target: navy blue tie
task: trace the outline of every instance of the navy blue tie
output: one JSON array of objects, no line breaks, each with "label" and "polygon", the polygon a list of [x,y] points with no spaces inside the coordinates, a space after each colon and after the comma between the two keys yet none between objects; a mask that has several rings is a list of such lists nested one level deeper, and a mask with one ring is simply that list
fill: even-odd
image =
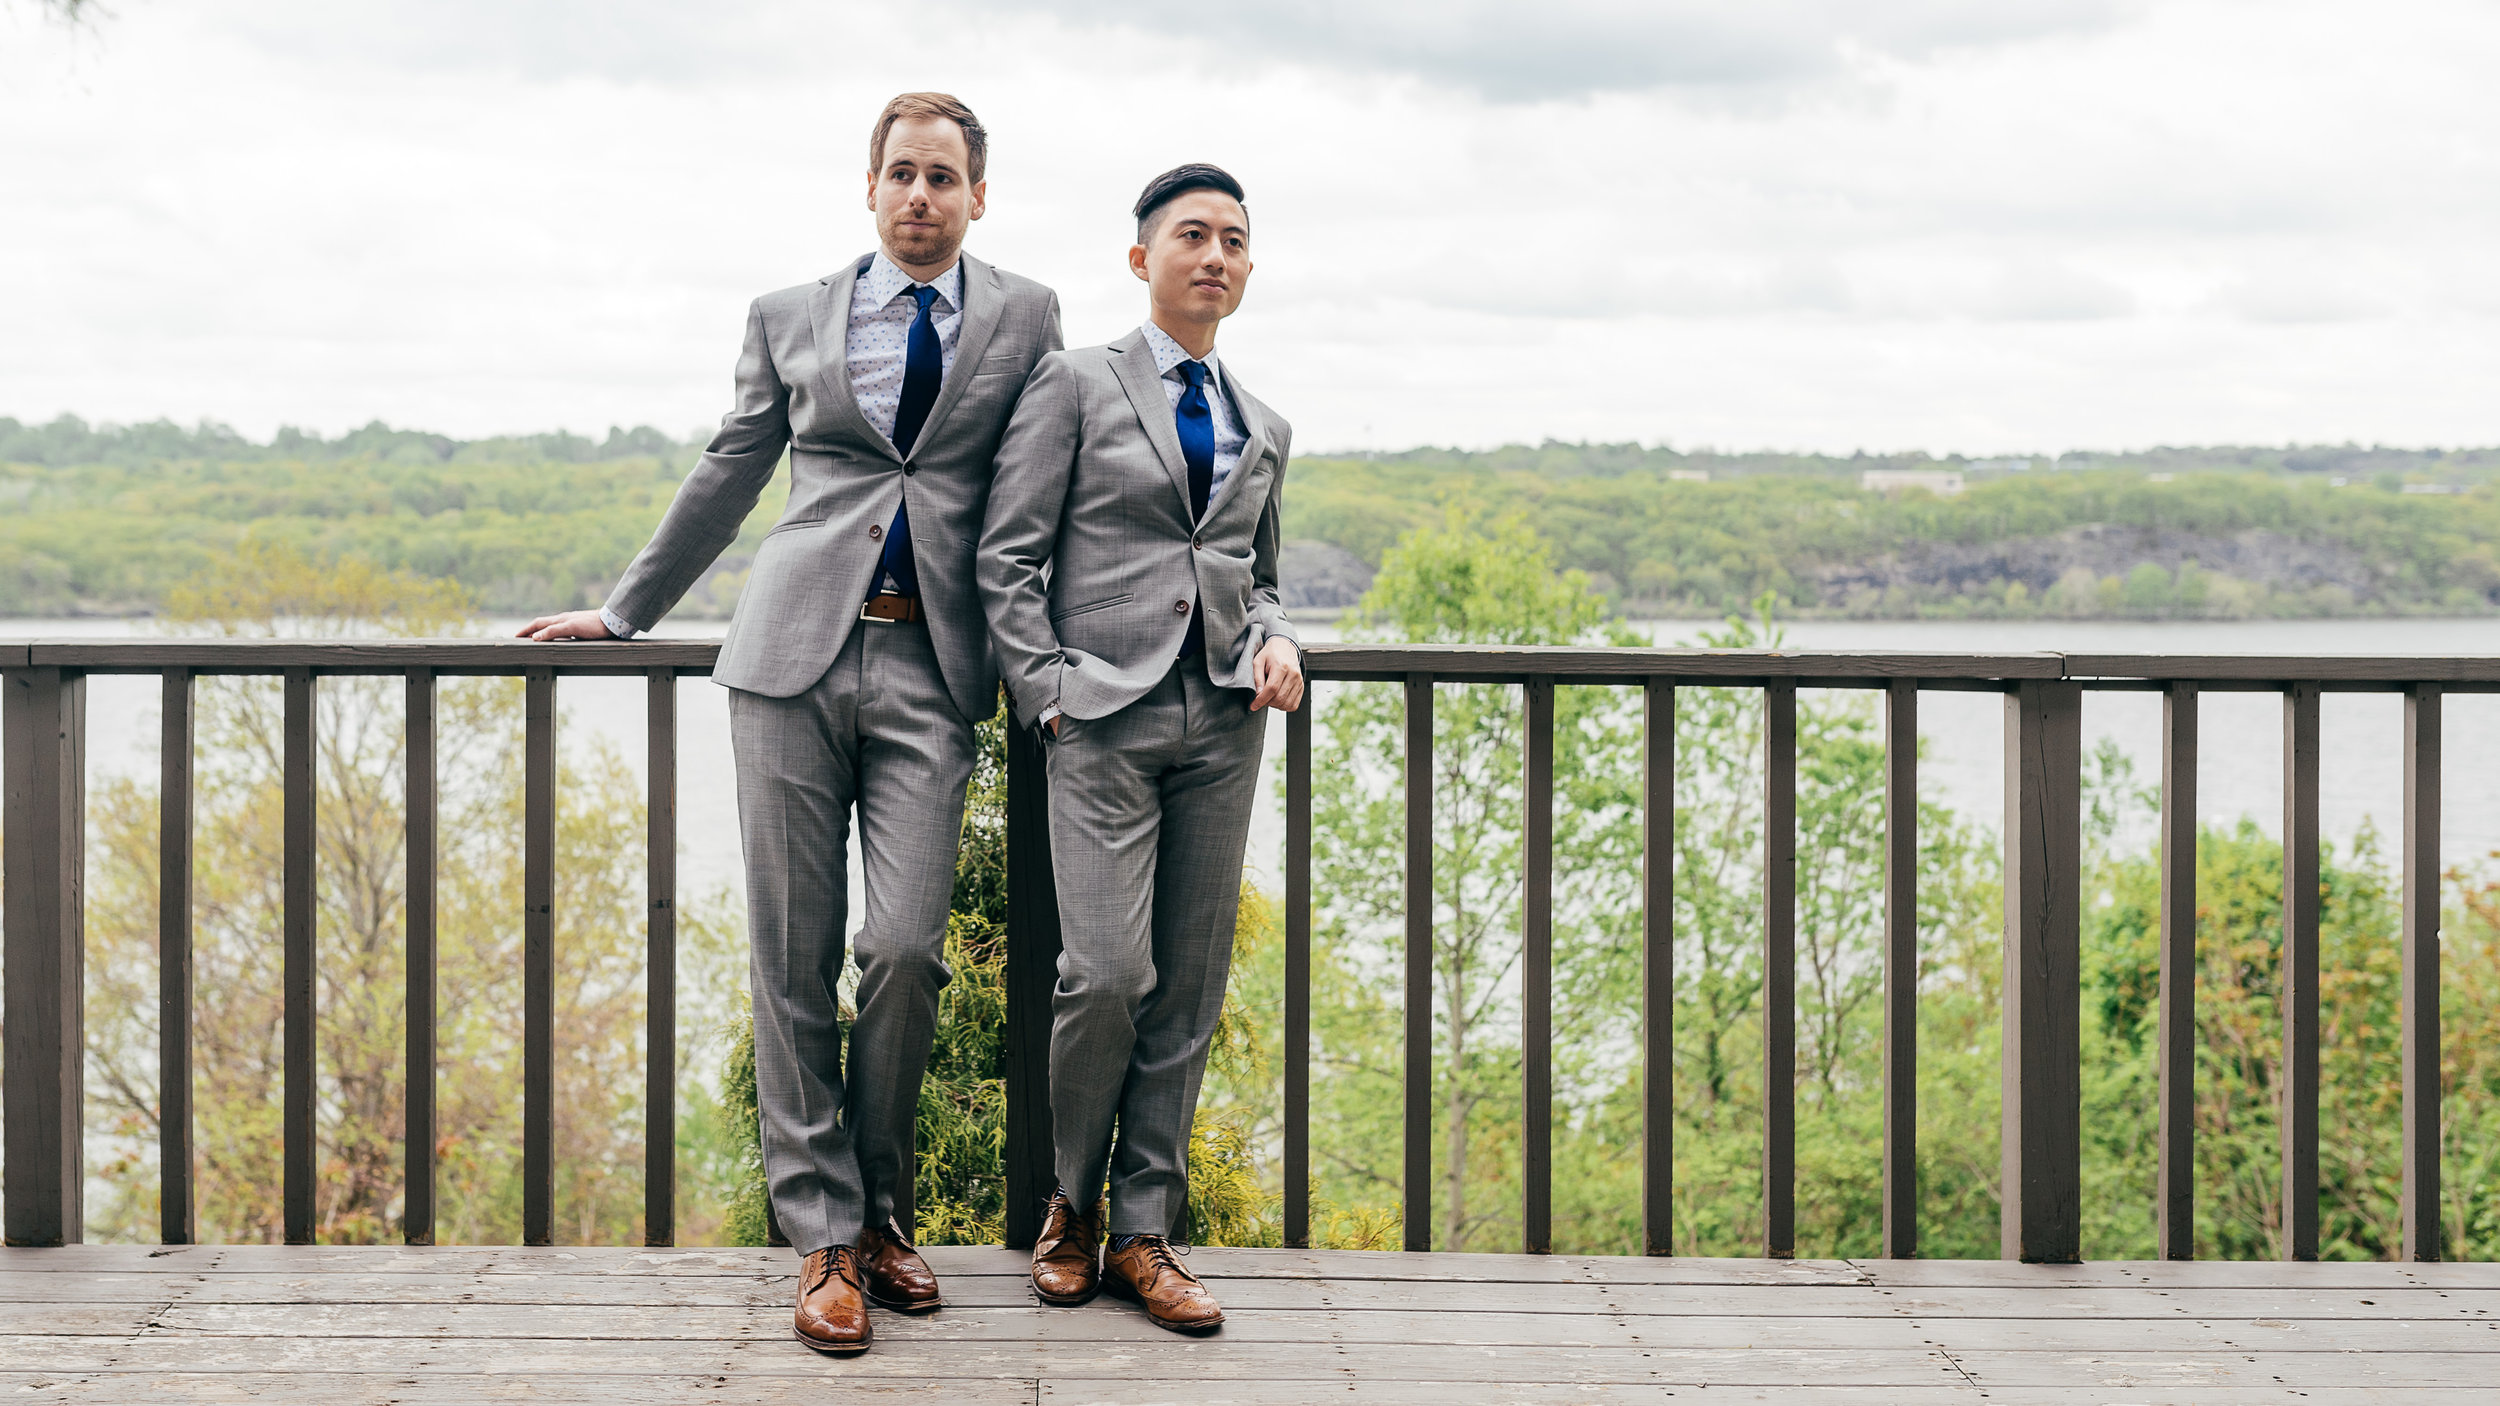
[{"label": "navy blue tie", "polygon": [[1211,494],[1214,457],[1214,433],[1211,411],[1205,388],[1207,368],[1202,361],[1186,360],[1179,367],[1189,383],[1176,404],[1176,426],[1187,469],[1193,519],[1204,518]]},{"label": "navy blue tie", "polygon": [[[1214,429],[1205,386],[1208,368],[1199,360],[1185,360],[1179,367],[1189,383],[1176,404],[1176,428],[1186,467],[1193,520],[1203,520],[1211,496],[1214,459]],[[1204,649],[1202,610],[1195,601],[1178,657],[1187,659]]]},{"label": "navy blue tie", "polygon": [[[909,332],[904,379],[892,439],[899,452],[908,457],[938,395],[942,378],[942,351],[930,312],[938,290],[924,285],[910,290],[919,307]],[[907,504],[900,507],[886,533],[881,568],[871,583],[872,596],[890,579],[894,590],[906,595],[918,595],[916,563],[911,543]]]}]

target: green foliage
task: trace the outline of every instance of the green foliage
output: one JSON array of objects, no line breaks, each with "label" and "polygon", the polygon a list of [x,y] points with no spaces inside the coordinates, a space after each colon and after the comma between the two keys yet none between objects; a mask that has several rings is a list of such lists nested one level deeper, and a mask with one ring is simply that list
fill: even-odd
[{"label": "green foliage", "polygon": [[722,1232],[723,1243],[739,1246],[760,1246],[768,1243],[770,1228],[769,1202],[759,1135],[760,1110],[751,1001],[742,1001],[739,1015],[722,1030],[727,1051],[722,1066],[722,1115],[733,1132],[733,1164],[736,1174],[725,1211]]},{"label": "green foliage", "polygon": [[1876,618],[2023,618],[2046,614],[2147,619],[2414,613],[2489,613],[2500,598],[2500,499],[2489,484],[2500,453],[2410,456],[2418,477],[2483,485],[2457,496],[2423,497],[2285,471],[2310,462],[2297,454],[2241,455],[2212,450],[2210,470],[2156,480],[2128,461],[2072,455],[2079,471],[1982,476],[1958,497],[1866,492],[1855,480],[1860,467],[1959,467],[1924,460],[1777,458],[1549,445],[1540,450],[1297,459],[1285,534],[1332,542],[1373,563],[1407,533],[1432,527],[1453,502],[1527,521],[1548,544],[1556,564],[1584,572],[1599,591],[1636,611],[1703,617],[1742,610],[1769,593],[1790,613]]},{"label": "green foliage", "polygon": [[[2278,1103],[2281,1080],[2281,845],[2246,820],[2199,830],[2197,895],[2196,1252],[2202,1258],[2273,1259],[2283,1254]],[[2320,1254],[2327,1259],[2392,1259],[2401,1251],[2402,1152],[2399,891],[2375,832],[2365,828],[2345,850],[2323,845],[2320,857]],[[2159,988],[2159,869],[2154,855],[2103,852],[2094,857],[2083,944],[2087,1256],[2140,1259],[2154,1255],[2155,1122],[2159,1083],[2152,1063]],[[2494,879],[2452,872],[2442,941],[2444,1258],[2500,1258],[2500,1048],[2500,953],[2495,949]],[[2127,769],[2104,761],[2104,770],[2123,791]]]},{"label": "green foliage", "polygon": [[1190,1237],[1198,1244],[1276,1248],[1282,1245],[1281,1200],[1262,1186],[1249,1118],[1243,1112],[1218,1112],[1202,1107],[1195,1113],[1187,1155]]},{"label": "green foliage", "polygon": [[[613,431],[604,445],[562,434],[465,443],[373,425],[332,442],[287,431],[264,448],[211,425],[189,433],[167,424],[99,433],[67,418],[36,429],[0,418],[0,593],[14,615],[156,610],[176,584],[216,566],[246,542],[276,544],[317,560],[354,560],[456,583],[488,612],[532,612],[595,604],[646,539],[693,459],[692,451],[651,430]],[[679,613],[726,616],[748,560],[776,514],[768,504]]]},{"label": "green foliage", "polygon": [[[316,996],[319,1022],[316,1235],[326,1243],[375,1243],[400,1238],[407,1082],[403,691],[397,679],[325,677],[318,687]],[[283,712],[275,679],[203,677],[196,686],[194,1080],[197,1202],[204,1241],[280,1239],[281,982]],[[437,1240],[514,1244],[521,1228],[519,1024],[523,815],[519,681],[444,680],[438,693],[440,834],[437,903]],[[631,767],[612,748],[569,747],[560,758],[555,825],[555,1222],[567,1243],[640,1243],[644,1066],[642,796]],[[87,1231],[93,1238],[152,1240],[156,1234],[158,797],[149,781],[108,775],[92,795],[88,903],[90,1124],[108,1139]],[[325,564],[263,544],[173,594],[171,632],[248,637],[438,634],[467,628],[458,588],[353,562]],[[716,896],[699,895],[680,912],[679,951],[687,1003],[699,1018],[734,949]],[[708,1100],[698,1085],[682,1090],[693,1154],[681,1169],[681,1236],[696,1244],[709,1237],[724,1186],[702,1131]]]},{"label": "green foliage", "polygon": [[[2500,589],[2500,501],[2490,489],[2500,452],[2347,448],[2159,450],[2130,455],[2070,454],[2018,474],[1954,459],[1718,453],[1552,443],[1477,453],[1438,450],[1296,460],[1287,536],[1334,542],[1374,565],[1408,532],[1438,525],[1452,503],[1524,521],[1599,594],[1636,611],[1711,618],[1773,593],[1786,613],[1859,617],[2022,618],[2045,615],[2199,618],[2492,611]],[[217,424],[95,427],[68,416],[32,427],[0,416],[0,594],[14,614],[155,610],[169,588],[247,539],[282,543],[320,559],[353,557],[458,583],[489,612],[524,613],[596,603],[647,537],[700,447],[644,427],[594,440],[564,433],[470,441],[373,424],[331,440],[288,429],[261,445]],[[784,490],[778,488],[677,613],[681,618],[726,617]],[[1957,498],[1868,493],[1857,485],[1862,469],[1963,469],[1973,487]],[[2404,485],[2469,487],[2462,496],[2406,497]]]},{"label": "green foliage", "polygon": [[[1674,1247],[1680,1254],[1759,1254],[1762,1127],[1760,700],[1755,690],[1675,690]],[[1314,1232],[1318,1243],[1395,1245],[1401,1181],[1403,703],[1392,690],[1356,685],[1323,693],[1314,738]],[[1861,1257],[1880,1253],[1882,746],[1867,694],[1802,698],[1798,714],[1796,1124],[1798,1253]],[[1517,1245],[1519,1113],[1516,689],[1435,688],[1434,1247],[1507,1250]],[[1639,1251],[1638,851],[1621,835],[1635,762],[1627,691],[1576,716],[1557,698],[1554,1229],[1558,1250]],[[2277,1259],[2283,1251],[2277,1105],[2281,1080],[2281,846],[2247,820],[2200,835],[2195,1086],[2198,1255]],[[2155,857],[2122,844],[2159,803],[2112,744],[2086,758],[2083,998],[2084,1253],[2091,1258],[2150,1257],[2153,1244],[2160,875]],[[2001,892],[1995,837],[1982,826],[1922,801],[1918,866],[1921,1254],[1986,1259],[1997,1254]],[[2374,833],[2321,854],[2322,1253],[2331,1258],[2394,1258],[2401,1246],[2400,894]],[[2441,950],[2445,1256],[2500,1258],[2500,877],[2451,873]],[[1552,640],[1586,616],[1564,590],[1474,591],[1474,581],[1534,575],[1536,548],[1510,525],[1457,516],[1393,549],[1357,626],[1439,638]],[[1777,645],[1768,622],[1704,634],[1712,647]],[[1544,619],[1506,620],[1478,600],[1535,602]],[[1270,970],[1253,963],[1249,978],[1263,1000]]]},{"label": "green foliage", "polygon": [[916,1233],[926,1243],[991,1244],[1003,1240],[1005,1205],[1005,929],[976,914],[953,913],[946,933],[946,960],[955,976],[942,996],[939,1033],[921,1089],[917,1118]]}]

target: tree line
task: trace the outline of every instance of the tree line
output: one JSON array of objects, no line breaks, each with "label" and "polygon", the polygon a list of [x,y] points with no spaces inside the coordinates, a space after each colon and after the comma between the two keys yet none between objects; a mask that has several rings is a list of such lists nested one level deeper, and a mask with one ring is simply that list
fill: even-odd
[{"label": "tree line", "polygon": [[[1356,570],[1375,570],[1403,534],[1434,525],[1452,505],[1521,519],[1620,614],[1712,620],[1770,594],[1790,617],[2212,619],[2490,613],[2500,609],[2500,450],[2176,449],[1977,462],[1919,454],[1838,456],[1551,444],[1298,459],[1287,499],[1287,535],[1344,549]],[[0,416],[0,614],[157,613],[173,589],[249,541],[456,582],[488,613],[523,614],[597,604],[648,535],[701,446],[645,426],[592,438],[564,433],[463,440],[374,423],[331,439],[289,428],[260,443],[216,423],[95,426],[68,416],[33,426]],[[726,618],[783,489],[778,488],[679,611],[686,618]],[[1867,469],[1941,469],[1965,475],[1965,493],[1877,492],[1860,485]]]}]

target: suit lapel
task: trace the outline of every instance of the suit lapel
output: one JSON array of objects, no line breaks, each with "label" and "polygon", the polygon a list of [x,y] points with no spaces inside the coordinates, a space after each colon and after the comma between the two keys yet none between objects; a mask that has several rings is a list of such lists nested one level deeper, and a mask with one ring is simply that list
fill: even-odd
[{"label": "suit lapel", "polygon": [[915,443],[915,448],[933,442],[948,413],[964,395],[999,324],[1005,300],[993,268],[967,255],[960,256],[963,320],[959,328],[953,365]]},{"label": "suit lapel", "polygon": [[1239,460],[1210,502],[1207,517],[1211,521],[1218,511],[1234,494],[1238,484],[1248,477],[1266,449],[1268,436],[1267,417],[1263,407],[1243,388],[1228,365],[1219,371],[1223,392],[1241,419],[1246,438]]},{"label": "suit lapel", "polygon": [[1113,367],[1141,423],[1181,497],[1184,520],[1190,519],[1190,492],[1186,460],[1178,440],[1174,412],[1162,388],[1152,352],[1141,330],[1112,345]]},{"label": "suit lapel", "polygon": [[900,459],[890,440],[867,421],[854,396],[847,367],[847,336],[850,308],[856,286],[866,259],[847,265],[841,273],[821,281],[810,305],[812,328],[818,351],[819,396],[837,418],[852,428],[861,439],[880,448],[889,457]]}]

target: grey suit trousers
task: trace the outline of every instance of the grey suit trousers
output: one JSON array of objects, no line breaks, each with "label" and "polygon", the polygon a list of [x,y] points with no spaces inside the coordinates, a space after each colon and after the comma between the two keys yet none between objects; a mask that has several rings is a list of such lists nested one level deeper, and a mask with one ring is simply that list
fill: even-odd
[{"label": "grey suit trousers", "polygon": [[1048,751],[1051,845],[1063,934],[1051,1043],[1050,1089],[1058,1177],[1078,1206],[1092,1205],[1108,1180],[1110,1234],[1176,1234],[1186,1203],[1186,1153],[1208,1053],[1226,991],[1253,798],[1268,717],[1248,710],[1249,690],[1215,686],[1202,658],[1178,662],[1145,696],[1102,719],[1063,718]]},{"label": "grey suit trousers", "polygon": [[[762,1146],[771,1203],[785,1236],[801,1254],[853,1242],[864,1224],[882,1224],[909,1175],[914,1121],[943,988],[952,977],[941,957],[975,738],[946,686],[924,624],[861,622],[814,685],[787,699],[732,689],[730,712],[747,880]],[[866,911],[857,939],[856,1011],[845,1060],[838,993],[847,924],[846,843],[854,804],[858,808]]]}]

